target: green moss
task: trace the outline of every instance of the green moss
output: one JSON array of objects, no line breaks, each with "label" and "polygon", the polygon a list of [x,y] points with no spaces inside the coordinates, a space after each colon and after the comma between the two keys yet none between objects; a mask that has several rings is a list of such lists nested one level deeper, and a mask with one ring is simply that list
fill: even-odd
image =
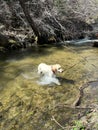
[{"label": "green moss", "polygon": [[18,43],[14,40],[12,39],[11,39],[10,38],[9,43],[14,44]]}]

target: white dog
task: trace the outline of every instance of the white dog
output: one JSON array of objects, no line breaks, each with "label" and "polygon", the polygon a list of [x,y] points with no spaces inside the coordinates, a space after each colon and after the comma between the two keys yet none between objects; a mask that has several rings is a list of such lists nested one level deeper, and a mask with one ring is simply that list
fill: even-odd
[{"label": "white dog", "polygon": [[46,80],[47,77],[49,81],[50,79],[50,81],[56,83],[54,84],[60,85],[60,83],[58,79],[57,80],[56,75],[57,71],[58,73],[62,73],[63,71],[63,70],[59,64],[52,65],[48,65],[44,63],[40,63],[42,64],[39,64],[38,69],[38,74],[43,77],[44,76]]}]

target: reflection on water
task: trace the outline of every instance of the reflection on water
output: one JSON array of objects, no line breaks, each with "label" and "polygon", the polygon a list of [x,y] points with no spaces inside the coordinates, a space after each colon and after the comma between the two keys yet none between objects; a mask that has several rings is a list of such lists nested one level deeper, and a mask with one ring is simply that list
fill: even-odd
[{"label": "reflection on water", "polygon": [[58,78],[56,77],[50,77],[46,75],[42,77],[40,77],[40,79],[37,83],[40,85],[50,85],[54,84],[57,85],[61,85]]},{"label": "reflection on water", "polygon": [[[0,109],[1,114],[0,112],[1,129],[8,130],[16,129],[19,130],[19,129],[24,130],[55,130],[59,129],[59,126],[51,121],[51,117],[54,116],[57,120],[61,122],[62,125],[66,125],[65,121],[69,120],[69,122],[78,111],[73,114],[73,110],[66,108],[62,107],[56,107],[61,104],[65,104],[69,105],[73,104],[73,103],[77,97],[78,93],[78,89],[81,85],[83,83],[86,81],[90,80],[94,80],[98,78],[98,49],[88,47],[84,46],[86,47],[73,47],[70,49],[66,48],[48,47],[40,48],[36,50],[35,48],[19,51],[11,52],[5,56],[2,56],[0,62],[0,104],[1,108]],[[60,86],[54,84],[50,86],[46,84],[44,86],[39,84],[38,85],[39,77],[37,74],[37,66],[42,62],[44,62],[48,64],[57,64],[55,63],[61,64],[61,65],[65,70],[63,74],[57,75],[58,79],[60,80],[61,84]]]}]

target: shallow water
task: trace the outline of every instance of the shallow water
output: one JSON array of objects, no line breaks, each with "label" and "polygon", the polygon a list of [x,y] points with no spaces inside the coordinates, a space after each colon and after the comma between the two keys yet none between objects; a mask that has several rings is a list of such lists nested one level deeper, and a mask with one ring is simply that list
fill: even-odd
[{"label": "shallow water", "polygon": [[[86,82],[96,80],[98,79],[98,49],[86,46],[76,47],[49,47],[45,46],[47,47],[34,48],[17,51],[11,52],[5,55],[1,55],[0,66],[0,118],[1,130],[55,130],[59,130],[60,126],[56,124],[54,120],[51,120],[52,117],[55,117],[63,126],[67,126],[73,119],[77,119],[76,113],[81,112],[69,107],[64,107],[64,105],[72,106],[76,99],[79,93],[78,88]],[[65,71],[61,74],[56,75],[61,83],[61,85],[59,86],[55,84],[47,85],[48,84],[42,85],[38,83],[40,79],[37,73],[37,66],[42,62],[49,64],[57,64],[55,63],[61,64]],[[96,84],[92,83],[87,91],[82,104],[87,106],[90,102],[96,103],[98,99],[97,93],[98,89],[98,82],[94,83]],[[89,96],[91,100],[89,102],[85,101],[85,97],[88,101]],[[94,96],[91,96],[91,91]]]}]

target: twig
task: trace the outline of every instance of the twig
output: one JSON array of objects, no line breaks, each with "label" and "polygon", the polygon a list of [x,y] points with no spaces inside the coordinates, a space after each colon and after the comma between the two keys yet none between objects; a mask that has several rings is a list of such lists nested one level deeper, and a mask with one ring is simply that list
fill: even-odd
[{"label": "twig", "polygon": [[59,103],[56,105],[55,104],[55,108],[59,108],[57,109],[61,108],[72,109],[94,109],[94,107],[89,107],[77,106],[67,104]]},{"label": "twig", "polygon": [[65,127],[60,124],[54,117],[53,115],[51,119],[53,121],[60,127],[64,130],[65,130]]},{"label": "twig", "polygon": [[74,64],[65,70],[64,68],[64,71],[66,71],[72,68],[78,64],[82,62],[80,60],[79,62]]}]

